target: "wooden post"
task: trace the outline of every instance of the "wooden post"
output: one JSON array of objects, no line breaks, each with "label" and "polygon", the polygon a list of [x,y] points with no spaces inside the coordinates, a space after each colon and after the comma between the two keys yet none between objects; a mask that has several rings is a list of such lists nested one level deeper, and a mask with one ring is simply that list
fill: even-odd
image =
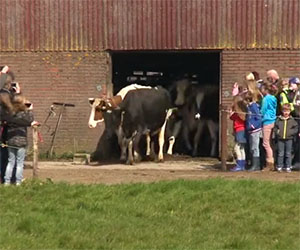
[{"label": "wooden post", "polygon": [[33,142],[33,178],[37,178],[38,176],[38,153],[39,155],[38,148],[38,128],[35,124],[33,127],[32,125]]},{"label": "wooden post", "polygon": [[227,137],[227,120],[228,118],[226,110],[227,107],[225,105],[221,105],[221,160],[222,170],[225,171],[227,170],[227,166],[226,164],[228,152]]}]

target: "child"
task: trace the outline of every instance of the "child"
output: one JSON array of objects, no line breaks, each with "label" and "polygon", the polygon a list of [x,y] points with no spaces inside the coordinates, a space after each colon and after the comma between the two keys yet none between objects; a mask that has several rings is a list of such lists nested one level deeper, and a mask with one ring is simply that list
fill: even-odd
[{"label": "child", "polygon": [[32,105],[28,108],[26,107],[25,102],[25,98],[20,94],[16,94],[13,98],[13,103],[15,115],[14,116],[19,119],[23,121],[23,125],[19,125],[13,122],[7,122],[7,133],[8,155],[8,162],[6,170],[4,179],[5,181],[4,185],[10,185],[13,169],[16,162],[16,185],[20,185],[22,181],[23,177],[23,172],[25,155],[26,151],[27,141],[27,127],[32,125],[33,120]]},{"label": "child", "polygon": [[[290,101],[291,107],[291,115],[295,117],[297,114],[297,109],[296,111],[294,105],[296,105],[296,95],[298,90],[298,86],[300,83],[300,79],[297,77],[291,77],[289,80],[289,88],[288,97]],[[299,104],[298,105],[299,107]]]},{"label": "child", "polygon": [[253,95],[250,91],[246,93],[245,99],[248,104],[247,105],[246,125],[246,129],[249,135],[249,143],[251,155],[251,166],[249,170],[250,171],[257,171],[261,170],[260,167],[260,148],[259,150],[260,139],[262,127],[262,120],[260,112],[260,108],[258,104],[254,101],[253,100]]},{"label": "child", "polygon": [[274,164],[273,151],[271,145],[271,140],[272,130],[273,130],[276,119],[277,100],[275,96],[278,90],[276,86],[277,85],[271,84],[266,83],[261,86],[261,91],[264,97],[262,101],[261,110],[262,117],[263,131],[263,145],[265,149],[266,153],[266,170],[274,171]]},{"label": "child", "polygon": [[[285,166],[287,172],[291,172],[292,154],[293,139],[294,137],[298,132],[298,124],[290,114],[291,112],[291,105],[287,103],[282,106],[282,115],[278,118],[277,118],[274,129],[274,132],[277,139],[278,145],[277,171],[281,172],[283,167]],[[284,159],[285,157],[285,161],[284,163]]]},{"label": "child", "polygon": [[[280,90],[279,97],[280,105],[278,108],[277,106],[278,112],[279,115],[282,109],[282,106],[287,103],[289,103],[291,104],[293,99],[290,99],[289,79],[284,78],[280,80]],[[294,108],[292,104],[291,106],[291,110],[293,113]]]},{"label": "child", "polygon": [[237,159],[236,162],[236,166],[229,171],[244,171],[245,169],[246,162],[245,149],[245,145],[247,142],[245,132],[245,118],[246,106],[244,101],[242,97],[240,96],[235,96],[234,99],[233,107],[233,111],[231,112],[230,119],[233,120],[234,133],[235,137],[235,145],[234,149],[236,154]]}]

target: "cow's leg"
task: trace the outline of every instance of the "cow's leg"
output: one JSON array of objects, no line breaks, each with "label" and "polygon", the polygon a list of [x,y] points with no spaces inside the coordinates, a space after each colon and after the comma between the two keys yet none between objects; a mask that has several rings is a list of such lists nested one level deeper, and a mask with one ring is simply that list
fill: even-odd
[{"label": "cow's leg", "polygon": [[150,146],[151,140],[150,133],[147,133],[146,136],[147,149],[146,150],[146,156],[150,156],[151,152],[151,148],[150,150],[151,144]]},{"label": "cow's leg", "polygon": [[133,140],[134,139],[130,138],[128,144],[128,156],[126,164],[133,165],[134,161],[133,152]]},{"label": "cow's leg", "polygon": [[202,135],[203,130],[205,123],[205,121],[203,120],[199,120],[196,132],[193,139],[193,149],[192,156],[196,157],[198,154],[198,147],[201,135]]},{"label": "cow's leg", "polygon": [[218,124],[215,122],[211,120],[208,120],[207,123],[211,139],[211,147],[210,156],[214,157],[215,156],[217,155],[217,148],[218,132]]},{"label": "cow's leg", "polygon": [[139,132],[137,133],[136,134],[133,139],[133,153],[134,161],[136,162],[141,161],[140,151],[139,149],[139,145],[140,139],[142,135],[143,134]]},{"label": "cow's leg", "polygon": [[192,144],[191,146],[189,135],[190,137],[189,132],[189,128],[187,124],[186,124],[182,126],[184,127],[183,128],[182,132],[184,143],[189,153],[192,151]]},{"label": "cow's leg", "polygon": [[160,130],[158,136],[159,136],[158,140],[159,146],[158,161],[162,162],[163,160],[163,151],[164,141],[165,125],[163,125],[163,126]]},{"label": "cow's leg", "polygon": [[122,162],[126,162],[127,157],[128,141],[124,136],[121,141],[121,146],[120,144],[121,150],[121,155],[120,159]]},{"label": "cow's leg", "polygon": [[124,135],[121,125],[116,131],[117,136],[118,140],[118,143],[121,148],[122,146]]},{"label": "cow's leg", "polygon": [[154,161],[156,156],[155,151],[155,144],[154,140],[151,140],[150,145],[150,157],[149,155],[150,160]]},{"label": "cow's leg", "polygon": [[158,161],[163,161],[163,151],[165,136],[165,130],[167,121],[171,115],[172,114],[172,110],[168,110],[164,123],[159,132],[159,146]]},{"label": "cow's leg", "polygon": [[169,140],[169,145],[168,149],[167,154],[172,155],[173,155],[173,147],[175,143],[176,138],[177,138],[180,131],[182,125],[182,121],[177,121],[174,126],[173,133],[172,131],[172,135],[173,136],[169,137],[168,142]]}]

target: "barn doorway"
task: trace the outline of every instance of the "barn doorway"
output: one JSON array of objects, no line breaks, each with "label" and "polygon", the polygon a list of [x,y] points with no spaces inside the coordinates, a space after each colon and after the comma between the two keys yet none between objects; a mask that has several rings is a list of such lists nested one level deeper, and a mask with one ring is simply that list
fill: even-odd
[{"label": "barn doorway", "polygon": [[[116,51],[111,51],[112,71],[113,94],[115,94],[124,87],[130,84],[135,83],[143,85],[156,86],[160,85],[168,89],[174,81],[174,80],[187,77],[191,80],[193,84],[210,84],[216,86],[220,89],[220,51],[124,51],[120,52]],[[208,131],[204,131],[201,145],[206,145],[199,148],[199,156],[209,156],[209,151],[207,146],[210,142],[207,136]],[[175,147],[175,152],[180,153],[180,154],[185,152],[179,146]],[[218,110],[214,110],[211,112],[219,112]]]}]

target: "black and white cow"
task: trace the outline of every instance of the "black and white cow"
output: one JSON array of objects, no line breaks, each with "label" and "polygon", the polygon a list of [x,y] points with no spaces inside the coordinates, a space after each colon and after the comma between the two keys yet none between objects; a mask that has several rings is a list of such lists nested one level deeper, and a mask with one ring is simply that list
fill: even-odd
[{"label": "black and white cow", "polygon": [[158,160],[163,162],[163,150],[165,126],[168,115],[168,111],[171,106],[169,94],[165,89],[159,87],[157,88],[148,88],[129,91],[117,108],[109,109],[107,105],[103,105],[100,107],[95,107],[95,112],[100,109],[104,116],[104,121],[111,121],[111,124],[106,124],[106,127],[112,129],[118,133],[119,143],[122,151],[121,158],[123,160],[127,159],[127,164],[132,164],[139,154],[139,148],[138,146],[141,136],[149,134],[152,136],[159,134],[159,147]]},{"label": "black and white cow", "polygon": [[[151,89],[151,87],[142,85],[134,84],[130,84],[119,91],[116,95],[109,98],[104,97],[100,98],[89,98],[89,102],[91,107],[91,110],[88,124],[89,128],[95,128],[99,124],[105,124],[105,128],[101,137],[100,138],[95,151],[91,157],[92,160],[104,162],[112,161],[121,155],[117,146],[117,142],[121,148],[121,133],[108,127],[112,124],[111,122],[112,116],[108,113],[115,109],[116,109],[126,96],[128,92],[138,89]],[[150,141],[148,146],[147,144],[147,154],[150,155]]]},{"label": "black and white cow", "polygon": [[[169,93],[164,88],[158,87],[159,88],[145,89],[139,89],[128,93],[120,105],[119,104],[120,109],[116,111],[120,118],[120,125],[123,139],[121,148],[122,152],[121,159],[123,160],[127,157],[127,163],[131,164],[134,162],[135,154],[139,154],[139,142],[142,135],[150,134],[151,138],[158,133],[158,141],[159,147],[158,160],[163,162],[163,154],[164,138],[166,122],[170,114],[171,103]],[[151,147],[153,153],[154,151],[154,147],[153,140],[152,140]],[[124,152],[127,148],[128,153]]]},{"label": "black and white cow", "polygon": [[[177,108],[177,112],[173,112],[173,116],[177,113],[177,117],[173,118],[173,130],[168,130],[167,132],[169,139],[168,155],[173,153],[173,146],[175,142],[181,134],[184,147],[192,156],[198,156],[199,145],[202,141],[200,140],[206,137],[203,134],[205,128],[208,129],[211,145],[209,156],[216,156],[217,152],[218,132],[218,94],[219,96],[218,89],[215,85],[192,84],[188,79],[182,79],[174,83],[171,89],[173,93],[174,98],[173,102]],[[166,126],[170,127],[169,124]]]}]

